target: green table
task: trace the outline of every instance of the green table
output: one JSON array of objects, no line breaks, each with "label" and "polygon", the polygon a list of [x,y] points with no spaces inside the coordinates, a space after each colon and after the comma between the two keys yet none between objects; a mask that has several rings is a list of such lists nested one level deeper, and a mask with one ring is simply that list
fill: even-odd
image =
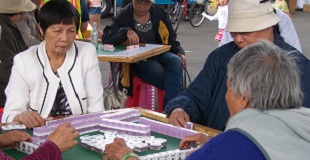
[{"label": "green table", "polygon": [[[161,54],[170,50],[171,46],[169,45],[158,45],[160,46],[155,48],[151,47],[146,47],[145,43],[140,45],[140,46],[148,49],[146,50],[140,48],[137,50],[133,50],[132,49],[131,54],[119,56],[117,56],[117,52],[124,51],[125,51],[127,46],[125,45],[115,45],[115,50],[111,52],[111,51],[102,50],[102,43],[98,44],[97,52],[97,56],[99,61],[105,61],[110,62],[110,67],[112,78],[113,86],[116,98],[119,99],[118,92],[118,87],[117,76],[119,73],[119,71],[117,67],[117,63],[132,63],[147,59],[148,58]],[[133,53],[138,52],[138,55]]]},{"label": "green table", "polygon": [[[64,160],[101,160],[102,156],[98,153],[89,150],[82,147],[79,142],[79,144],[75,146],[69,150],[63,153],[62,156]],[[143,152],[134,152],[140,156],[161,152],[178,149],[179,143],[180,143],[180,139],[153,132],[151,134],[157,138],[163,138],[167,139],[167,146],[162,148],[161,150],[150,150]],[[6,149],[2,151],[7,154],[16,159],[20,159],[28,154],[18,151],[14,149]],[[103,134],[98,131],[89,133],[85,134],[81,134],[84,135],[88,135]],[[28,134],[32,134],[32,130],[27,130]],[[80,138],[76,139],[80,142]]]},{"label": "green table", "polygon": [[[90,151],[82,147],[79,144],[62,154],[64,160],[100,160],[102,159],[101,155],[95,152]],[[158,151],[152,150],[147,151],[143,152],[135,152],[140,156],[161,152],[178,149],[179,144],[181,140],[176,138],[153,132],[151,134],[157,138],[163,138],[167,139],[167,146]],[[148,118],[166,123],[168,122],[168,119],[164,117],[167,115],[164,115],[164,114],[144,109],[143,109],[138,108],[141,110],[141,115]],[[204,133],[208,133],[211,137],[215,136],[220,133],[220,131],[200,125],[194,124],[194,130]],[[25,156],[28,154],[26,154],[13,149],[7,149],[2,151],[5,153],[16,159],[20,159]],[[97,132],[88,133],[88,135],[99,134],[98,130]],[[32,130],[27,130],[28,134],[32,134]],[[77,140],[79,141],[79,137]]]},{"label": "green table", "polygon": [[[126,50],[126,46],[124,45],[115,45],[115,50],[111,52],[111,51],[102,50],[102,43],[98,44],[97,55],[99,61],[103,61],[121,63],[132,63],[149,58],[163,53],[169,51],[171,47],[170,45],[163,45],[159,47],[150,49],[151,50],[144,51],[138,54],[130,55],[119,56],[115,56],[116,52],[118,52]],[[141,47],[145,47],[145,45],[141,43]],[[132,53],[137,52],[137,50],[133,50]]]}]

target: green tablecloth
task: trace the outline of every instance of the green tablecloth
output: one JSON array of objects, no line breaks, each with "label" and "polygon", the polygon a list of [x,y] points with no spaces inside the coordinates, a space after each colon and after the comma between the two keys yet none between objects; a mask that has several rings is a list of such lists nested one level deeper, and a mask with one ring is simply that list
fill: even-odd
[{"label": "green tablecloth", "polygon": [[[91,151],[88,150],[82,147],[78,144],[69,150],[63,153],[62,155],[64,160],[100,160],[102,159],[101,155],[95,152]],[[161,134],[153,132],[151,134],[157,138],[163,138],[167,139],[167,146],[158,151],[156,150],[151,150],[143,152],[135,152],[140,156],[161,152],[178,149],[179,143],[180,143],[180,139],[175,138]],[[6,149],[2,151],[7,154],[16,159],[20,159],[25,156],[28,154],[26,154],[13,149]],[[87,135],[92,135],[101,133],[98,130],[97,132],[87,133]],[[28,130],[27,132],[31,134],[32,134],[32,131]],[[80,141],[79,139],[76,140]]]},{"label": "green tablecloth", "polygon": [[126,46],[124,45],[117,45],[113,46],[115,47],[115,50],[111,52],[111,51],[102,50],[101,48],[102,46],[101,42],[99,45],[98,43],[97,54],[97,55],[101,56],[99,55],[112,55],[116,52],[118,52],[126,50]]}]

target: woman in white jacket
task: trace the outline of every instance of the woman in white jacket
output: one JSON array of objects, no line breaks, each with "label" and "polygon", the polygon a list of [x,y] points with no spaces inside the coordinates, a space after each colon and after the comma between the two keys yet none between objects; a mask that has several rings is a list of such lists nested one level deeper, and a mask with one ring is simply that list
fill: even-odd
[{"label": "woman in white jacket", "polygon": [[103,100],[103,91],[101,83],[101,77],[95,48],[91,44],[83,42],[74,42],[79,25],[80,17],[77,10],[67,1],[50,1],[41,8],[39,16],[39,24],[40,33],[44,36],[44,40],[39,46],[34,46],[23,52],[15,56],[11,75],[9,83],[5,91],[7,98],[2,119],[2,122],[19,122],[25,124],[28,128],[32,128],[44,125],[44,118],[76,114],[83,114],[104,111]]}]

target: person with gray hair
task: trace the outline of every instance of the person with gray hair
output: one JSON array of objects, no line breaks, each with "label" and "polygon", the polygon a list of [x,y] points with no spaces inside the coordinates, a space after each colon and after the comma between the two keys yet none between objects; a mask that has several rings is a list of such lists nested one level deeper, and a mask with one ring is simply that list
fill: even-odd
[{"label": "person with gray hair", "polygon": [[[301,107],[303,96],[301,89],[299,68],[296,62],[297,58],[294,54],[286,52],[269,41],[263,40],[243,48],[231,58],[227,66],[227,89],[225,98],[227,103],[230,114],[230,119],[224,132],[212,138],[200,133],[192,136],[185,137],[180,143],[179,149],[190,148],[192,144],[198,143],[200,148],[189,155],[188,160],[237,159],[237,160],[244,159],[258,160],[269,159],[293,159],[304,160],[309,159],[310,155],[309,149],[310,145],[310,109]],[[106,146],[105,149],[104,159],[121,159],[127,155],[131,155],[131,159],[139,159],[126,144],[123,139],[117,138],[113,143]]]},{"label": "person with gray hair", "polygon": [[301,107],[303,96],[301,89],[299,68],[296,62],[296,58],[294,54],[286,52],[267,40],[264,40],[248,46],[243,49],[230,59],[227,68],[227,85],[226,100],[230,114],[230,118],[227,125],[226,131],[211,139],[202,134],[198,134],[184,138],[179,145],[181,149],[190,147],[191,142],[198,142],[203,147],[192,154],[188,159],[201,159],[201,157],[207,157],[204,159],[294,159],[305,160],[310,158],[310,128],[308,127],[310,123],[310,109]]},{"label": "person with gray hair", "polygon": [[[227,68],[227,83],[231,88],[235,96],[239,97],[243,97],[250,103],[246,105],[261,111],[280,109],[294,109],[298,108],[302,105],[303,95],[300,86],[300,80],[299,69],[295,61],[295,57],[291,52],[287,53],[283,50],[267,40],[263,40],[261,41],[246,47],[235,55],[229,62]],[[244,107],[245,104],[240,106]]]},{"label": "person with gray hair", "polygon": [[[225,95],[227,88],[226,84],[227,76],[227,66],[230,59],[239,51],[243,48],[249,45],[264,39],[274,43],[274,44],[295,56],[298,62],[298,67],[301,74],[300,80],[301,84],[301,89],[304,95],[302,102],[302,106],[309,108],[310,106],[310,61],[301,53],[293,47],[285,42],[281,36],[272,28],[281,21],[278,16],[274,13],[273,8],[269,0],[233,0],[228,3],[229,12],[228,15],[228,21],[225,30],[231,33],[233,41],[214,50],[208,57],[202,70],[190,85],[185,92],[181,93],[167,104],[165,111],[169,116],[169,123],[174,125],[186,127],[186,122],[190,121],[196,123],[220,130],[224,130],[230,114],[225,99]],[[265,85],[269,84],[276,85],[272,80],[263,84]]]}]

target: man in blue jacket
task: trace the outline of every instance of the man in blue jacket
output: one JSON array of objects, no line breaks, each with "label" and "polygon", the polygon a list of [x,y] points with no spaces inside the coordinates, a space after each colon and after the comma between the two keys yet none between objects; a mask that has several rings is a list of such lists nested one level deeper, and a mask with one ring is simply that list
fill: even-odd
[{"label": "man in blue jacket", "polygon": [[[236,3],[228,3],[229,8],[228,23],[225,31],[230,32],[234,41],[215,49],[208,57],[202,70],[185,92],[180,94],[166,105],[165,111],[169,116],[169,123],[179,126],[187,127],[185,122],[189,121],[220,130],[224,130],[229,116],[229,111],[225,99],[225,95],[227,90],[226,83],[227,78],[226,74],[227,70],[227,65],[229,61],[240,49],[261,39],[266,39],[274,43],[281,48],[296,55],[301,75],[301,86],[304,94],[303,107],[310,108],[310,61],[301,53],[285,42],[279,34],[273,30],[273,27],[280,21],[273,11],[273,9],[269,0],[251,0],[253,1],[241,0],[244,2]],[[241,6],[239,4],[247,4]]]}]

